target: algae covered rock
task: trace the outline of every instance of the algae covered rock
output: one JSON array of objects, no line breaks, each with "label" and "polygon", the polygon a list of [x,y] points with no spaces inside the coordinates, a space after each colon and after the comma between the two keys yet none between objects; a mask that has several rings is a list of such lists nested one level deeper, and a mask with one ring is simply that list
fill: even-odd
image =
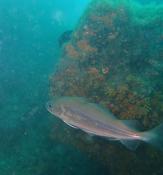
[{"label": "algae covered rock", "polygon": [[[86,97],[95,102],[103,105],[113,112],[113,114],[122,119],[137,119],[141,121],[145,129],[151,128],[159,124],[162,119],[163,109],[162,103],[163,101],[163,85],[162,81],[163,71],[163,6],[154,4],[144,5],[139,5],[136,1],[124,0],[94,0],[89,5],[87,9],[81,18],[73,33],[69,42],[63,45],[59,62],[54,73],[51,77],[50,96],[81,96]],[[98,160],[107,167],[111,174],[121,175],[152,174],[163,174],[162,165],[163,158],[158,151],[147,145],[142,144],[138,150],[134,153],[127,150],[121,145],[117,143],[107,141],[100,138],[91,138],[80,131],[75,131],[62,123],[58,122],[51,134],[52,138],[64,143],[73,145],[88,154],[92,158]]]}]

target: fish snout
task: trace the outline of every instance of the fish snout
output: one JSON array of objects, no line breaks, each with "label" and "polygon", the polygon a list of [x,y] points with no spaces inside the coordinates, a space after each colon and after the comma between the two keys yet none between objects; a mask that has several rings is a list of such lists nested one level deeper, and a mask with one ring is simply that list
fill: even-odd
[{"label": "fish snout", "polygon": [[45,106],[48,111],[52,113],[52,109],[53,107],[52,102],[48,101],[50,102],[47,102]]}]

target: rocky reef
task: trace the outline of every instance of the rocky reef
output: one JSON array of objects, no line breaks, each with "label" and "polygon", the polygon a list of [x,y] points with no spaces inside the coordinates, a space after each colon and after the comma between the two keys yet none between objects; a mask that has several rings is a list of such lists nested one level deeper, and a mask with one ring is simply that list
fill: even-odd
[{"label": "rocky reef", "polygon": [[[50,96],[82,96],[87,98],[94,102],[99,103],[107,108],[120,119],[137,119],[142,123],[144,129],[149,129],[156,126],[161,122],[163,114],[163,35],[163,6],[152,4],[142,6],[134,1],[126,0],[93,0],[88,7],[75,29],[69,42],[63,45],[59,62],[54,73],[50,79]],[[115,175],[142,175],[146,174],[157,175],[163,174],[162,161],[163,163],[163,154],[161,155],[159,151],[147,144],[142,144],[135,153],[124,148],[121,144],[94,137],[93,138],[82,132],[73,129],[58,121],[51,133],[51,138],[66,144],[70,144],[87,153],[91,158],[99,161],[108,168],[109,173]]]}]

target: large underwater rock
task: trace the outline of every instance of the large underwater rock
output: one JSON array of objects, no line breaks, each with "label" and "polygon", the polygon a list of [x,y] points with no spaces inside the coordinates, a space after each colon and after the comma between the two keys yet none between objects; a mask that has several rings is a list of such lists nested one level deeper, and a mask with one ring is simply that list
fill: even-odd
[{"label": "large underwater rock", "polygon": [[[163,118],[163,39],[163,6],[154,4],[142,6],[133,1],[127,0],[94,0],[88,7],[84,14],[81,18],[73,33],[70,41],[63,46],[59,63],[54,73],[51,77],[50,96],[83,96],[110,109],[114,115],[121,119],[137,119],[144,125],[144,129],[148,129],[158,125]],[[96,159],[101,163],[106,166],[110,174],[123,175],[142,175],[147,174],[158,175],[163,174],[162,161],[163,163],[163,154],[161,155],[159,151],[147,144],[142,144],[135,153],[127,150],[120,144],[109,141],[99,138],[91,138],[86,134],[80,131],[75,130],[58,121],[51,134],[51,138],[66,144],[70,144],[87,153],[92,159]]]}]

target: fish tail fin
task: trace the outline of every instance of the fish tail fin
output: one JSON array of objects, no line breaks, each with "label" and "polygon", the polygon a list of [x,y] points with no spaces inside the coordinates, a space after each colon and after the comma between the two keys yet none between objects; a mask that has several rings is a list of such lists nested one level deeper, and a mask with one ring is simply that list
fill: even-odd
[{"label": "fish tail fin", "polygon": [[142,133],[143,138],[144,138],[143,140],[158,148],[163,151],[163,123],[158,126],[148,131]]}]

